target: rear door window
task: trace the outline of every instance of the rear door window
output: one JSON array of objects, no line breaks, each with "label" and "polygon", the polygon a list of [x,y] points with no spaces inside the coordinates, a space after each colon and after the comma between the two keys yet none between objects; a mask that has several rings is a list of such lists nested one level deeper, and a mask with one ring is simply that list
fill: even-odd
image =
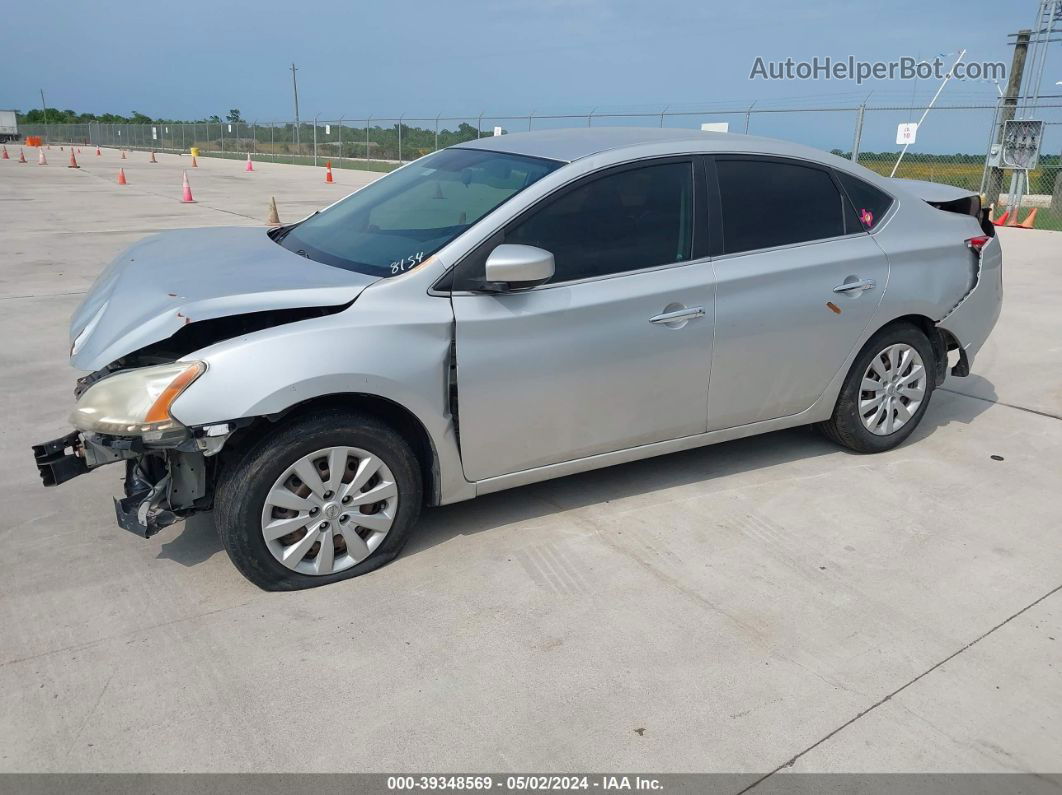
[{"label": "rear door window", "polygon": [[723,252],[729,254],[784,245],[791,245],[845,235],[845,208],[840,194],[829,172],[823,168],[791,161],[748,158],[719,158],[716,162],[721,203]]}]

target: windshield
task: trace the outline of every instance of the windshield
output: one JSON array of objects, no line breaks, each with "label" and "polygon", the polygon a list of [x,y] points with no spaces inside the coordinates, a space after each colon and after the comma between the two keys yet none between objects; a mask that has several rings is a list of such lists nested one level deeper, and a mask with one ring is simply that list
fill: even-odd
[{"label": "windshield", "polygon": [[501,204],[563,164],[554,161],[474,149],[445,149],[423,158],[367,186],[333,206],[278,234],[275,239],[284,247],[316,261],[375,276],[392,277],[415,267]]}]

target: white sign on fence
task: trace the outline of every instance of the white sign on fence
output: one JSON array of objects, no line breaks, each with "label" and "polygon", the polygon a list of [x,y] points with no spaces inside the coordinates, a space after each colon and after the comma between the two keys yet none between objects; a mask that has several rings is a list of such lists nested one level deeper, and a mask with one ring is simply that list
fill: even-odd
[{"label": "white sign on fence", "polygon": [[228,132],[232,133],[232,125],[230,124],[228,124]]},{"label": "white sign on fence", "polygon": [[702,123],[700,127],[702,131],[727,133],[729,130],[729,122],[710,122],[708,123]]},{"label": "white sign on fence", "polygon": [[918,125],[917,123],[912,122],[910,123],[900,123],[897,128],[897,132],[896,141],[897,145],[905,145],[914,144],[916,140],[916,136]]},{"label": "white sign on fence", "polygon": [[326,124],[325,127],[325,134],[327,135],[331,135],[330,124]]},{"label": "white sign on fence", "polygon": [[152,129],[152,140],[157,140],[157,128],[153,126]]},{"label": "white sign on fence", "polygon": [[493,131],[494,136],[501,136],[503,133],[503,128],[499,126],[495,126],[494,129],[494,133]]}]

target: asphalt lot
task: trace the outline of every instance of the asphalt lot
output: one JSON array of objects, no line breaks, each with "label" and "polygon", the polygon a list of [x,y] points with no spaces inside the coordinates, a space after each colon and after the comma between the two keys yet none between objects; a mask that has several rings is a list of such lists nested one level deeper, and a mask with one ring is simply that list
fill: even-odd
[{"label": "asphalt lot", "polygon": [[[114,466],[45,491],[32,464],[30,445],[66,433],[75,374],[67,364],[67,320],[97,272],[126,245],[153,231],[174,227],[263,224],[270,195],[289,221],[380,175],[339,169],[328,186],[322,169],[261,163],[248,175],[239,161],[204,159],[189,174],[197,204],[180,204],[180,177],[188,156],[103,153],[83,147],[80,170],[65,168],[68,152],[49,149],[50,166],[17,165],[17,146],[0,166],[0,644],[0,771],[775,771],[1062,771],[1062,518],[1062,280],[1062,233],[1003,229],[1007,301],[999,325],[968,379],[949,379],[909,444],[868,458],[846,453],[805,429],[781,432],[554,481],[429,511],[403,557],[375,574],[318,590],[277,595],[258,591],[232,568],[206,516],[168,529],[146,542],[116,527],[111,504],[122,473]],[[123,165],[130,185],[114,184]]]}]

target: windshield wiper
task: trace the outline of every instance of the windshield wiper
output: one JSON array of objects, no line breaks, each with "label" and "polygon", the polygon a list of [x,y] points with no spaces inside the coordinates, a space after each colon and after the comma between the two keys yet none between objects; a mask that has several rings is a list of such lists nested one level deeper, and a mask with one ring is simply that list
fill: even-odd
[{"label": "windshield wiper", "polygon": [[278,243],[283,240],[292,229],[294,229],[297,224],[286,225],[273,231],[271,234],[272,239]]},{"label": "windshield wiper", "polygon": [[290,232],[306,220],[318,214],[321,211],[317,210],[310,216],[298,222],[280,227],[272,232],[270,233],[273,240],[278,243],[284,239]]}]

